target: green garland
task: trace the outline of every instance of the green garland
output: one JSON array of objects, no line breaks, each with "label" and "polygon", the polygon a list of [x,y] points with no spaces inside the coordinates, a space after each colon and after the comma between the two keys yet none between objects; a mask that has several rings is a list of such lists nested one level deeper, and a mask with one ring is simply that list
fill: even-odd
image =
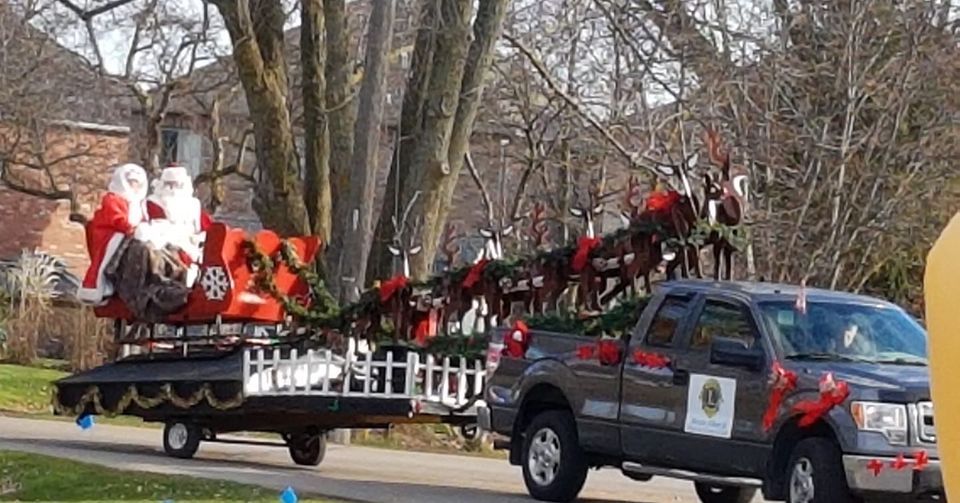
[{"label": "green garland", "polygon": [[546,314],[526,316],[524,320],[530,328],[539,330],[572,334],[578,334],[591,337],[608,336],[619,338],[634,328],[639,321],[639,317],[649,300],[647,296],[636,296],[623,300],[615,307],[597,316],[589,318],[581,318],[569,313]]}]

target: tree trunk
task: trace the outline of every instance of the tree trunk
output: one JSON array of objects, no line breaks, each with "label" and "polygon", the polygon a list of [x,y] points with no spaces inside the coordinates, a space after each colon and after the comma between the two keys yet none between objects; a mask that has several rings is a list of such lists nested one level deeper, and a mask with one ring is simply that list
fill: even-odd
[{"label": "tree trunk", "polygon": [[360,290],[365,283],[366,263],[370,248],[376,180],[378,169],[380,137],[386,90],[386,72],[389,64],[395,11],[395,0],[380,0],[373,3],[368,32],[363,78],[359,96],[359,114],[354,135],[354,144],[349,181],[342,196],[338,195],[343,204],[338,205],[334,220],[333,247],[339,256],[331,256],[328,266],[333,273],[331,284],[337,286],[335,293],[341,300],[356,301]]},{"label": "tree trunk", "polygon": [[[434,217],[438,223],[435,234],[428,235],[424,239],[435,243],[439,238],[439,230],[446,221],[452,200],[464,161],[464,157],[468,151],[477,113],[480,106],[485,86],[485,78],[492,64],[495,46],[501,35],[505,13],[511,0],[480,0],[479,6],[473,29],[474,38],[469,51],[462,81],[458,107],[451,136],[448,159],[451,173],[441,181],[440,189],[442,194],[441,202]],[[506,208],[500,210],[505,213]]]},{"label": "tree trunk", "polygon": [[332,211],[329,164],[329,142],[325,95],[326,91],[325,70],[325,49],[323,45],[325,26],[322,0],[303,0],[301,10],[301,54],[304,131],[304,154],[305,202],[311,229],[315,235],[321,236],[326,244],[330,239]]},{"label": "tree trunk", "polygon": [[424,278],[431,270],[443,222],[438,220],[444,195],[442,191],[445,184],[450,183],[451,169],[448,161],[450,141],[457,112],[465,65],[470,45],[470,22],[472,7],[472,0],[440,0],[439,20],[434,60],[424,110],[424,126],[413,156],[412,168],[401,193],[401,203],[406,204],[418,191],[421,195],[417,200],[411,215],[421,220],[417,236],[423,248],[421,253],[413,257],[410,270],[414,278]]},{"label": "tree trunk", "polygon": [[[323,0],[326,25],[326,47],[327,51],[326,64],[326,107],[328,118],[330,149],[329,167],[331,188],[333,211],[333,225],[341,225],[337,221],[337,215],[344,213],[340,205],[347,203],[341,195],[345,193],[353,175],[350,171],[350,163],[352,156],[356,104],[353,98],[353,88],[350,78],[353,72],[350,55],[345,0]],[[328,261],[340,253],[332,242],[328,250]],[[340,282],[339,278],[331,278],[331,287]],[[331,239],[336,239],[335,232]],[[330,267],[336,266],[328,263]]]},{"label": "tree trunk", "polygon": [[[283,235],[300,235],[310,232],[297,168],[298,160],[295,151],[290,116],[287,106],[287,82],[286,67],[283,57],[283,10],[280,2],[267,0],[246,2],[231,0],[215,0],[232,40],[234,59],[245,93],[253,127],[256,145],[257,163],[261,181],[256,188],[253,205],[264,225]],[[250,12],[257,13],[255,21]]]},{"label": "tree trunk", "polygon": [[400,200],[399,188],[403,186],[408,177],[415,148],[422,132],[424,108],[428,94],[430,78],[436,46],[436,33],[438,17],[436,0],[424,0],[421,7],[418,35],[416,41],[408,80],[403,101],[399,135],[396,135],[394,150],[380,214],[377,222],[368,262],[367,277],[374,278],[385,278],[392,273],[394,257],[386,249],[394,234],[393,219],[405,204]]}]

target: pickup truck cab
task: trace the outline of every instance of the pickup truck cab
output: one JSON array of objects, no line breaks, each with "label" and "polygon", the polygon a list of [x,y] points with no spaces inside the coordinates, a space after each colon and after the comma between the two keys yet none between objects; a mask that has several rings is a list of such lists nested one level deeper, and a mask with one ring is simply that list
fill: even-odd
[{"label": "pickup truck cab", "polygon": [[[944,499],[929,387],[926,332],[916,320],[894,304],[870,297],[777,284],[683,280],[662,283],[643,309],[635,328],[621,339],[603,341],[604,349],[596,338],[531,330],[517,339],[522,345],[519,355],[498,343],[491,344],[485,393],[487,408],[480,411],[481,427],[493,432],[500,448],[510,449],[510,463],[521,466],[529,494],[542,501],[569,501],[578,497],[589,468],[614,467],[640,482],[658,475],[690,480],[704,503],[750,501],[760,488],[766,499],[804,503]],[[825,399],[823,382],[845,391],[835,403]],[[787,374],[793,386],[784,387]]]}]

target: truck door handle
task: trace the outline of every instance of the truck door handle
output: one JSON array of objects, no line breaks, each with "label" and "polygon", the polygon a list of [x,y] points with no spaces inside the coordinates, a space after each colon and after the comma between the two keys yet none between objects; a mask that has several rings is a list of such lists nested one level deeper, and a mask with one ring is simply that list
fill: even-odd
[{"label": "truck door handle", "polygon": [[673,371],[673,383],[676,385],[685,385],[689,383],[690,374],[689,371],[675,368]]}]

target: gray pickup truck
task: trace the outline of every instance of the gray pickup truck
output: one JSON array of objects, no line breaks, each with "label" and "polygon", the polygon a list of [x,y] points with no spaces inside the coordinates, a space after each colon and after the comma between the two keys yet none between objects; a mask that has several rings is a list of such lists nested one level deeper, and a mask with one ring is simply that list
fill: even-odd
[{"label": "gray pickup truck", "polygon": [[[487,408],[480,410],[480,427],[494,433],[497,447],[510,450],[510,463],[521,466],[528,491],[536,500],[569,501],[578,497],[589,468],[616,467],[635,481],[661,476],[692,480],[701,502],[749,502],[760,488],[766,499],[805,503],[945,499],[937,452],[927,365],[927,342],[924,327],[899,307],[874,298],[787,285],[683,280],[661,284],[644,309],[634,330],[622,340],[597,341],[580,335],[530,331],[523,338],[507,329],[503,334],[513,344],[492,343],[488,355]],[[848,393],[814,413],[828,392],[843,387]],[[785,374],[793,378],[793,386],[785,387]]]}]

